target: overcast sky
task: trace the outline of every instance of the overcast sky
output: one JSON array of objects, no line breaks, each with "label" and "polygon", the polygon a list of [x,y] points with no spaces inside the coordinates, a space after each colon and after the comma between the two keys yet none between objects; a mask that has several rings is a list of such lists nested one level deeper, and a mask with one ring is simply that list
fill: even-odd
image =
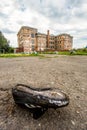
[{"label": "overcast sky", "polygon": [[45,33],[46,33],[49,28],[51,34],[57,35],[61,33],[69,33],[72,37],[73,35],[73,48],[78,48],[85,47],[87,44],[87,0],[1,0],[0,3],[0,29],[7,39],[10,40],[10,44],[14,47],[17,47],[17,33],[21,27],[22,26],[27,26],[34,27],[38,29],[38,32]]}]

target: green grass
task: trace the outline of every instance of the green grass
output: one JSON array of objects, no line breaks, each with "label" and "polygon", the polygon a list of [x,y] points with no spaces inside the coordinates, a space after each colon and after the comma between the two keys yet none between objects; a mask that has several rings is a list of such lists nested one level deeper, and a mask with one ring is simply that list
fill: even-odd
[{"label": "green grass", "polygon": [[84,49],[80,50],[78,50],[80,49],[76,50],[74,54],[71,55],[87,55],[87,49],[85,52]]},{"label": "green grass", "polygon": [[70,54],[70,52],[68,51],[58,52],[58,55],[70,55],[70,56],[73,55],[87,55],[87,51],[80,50],[76,50],[74,53]]},{"label": "green grass", "polygon": [[[33,53],[34,54],[29,54],[15,53],[17,54],[12,53],[4,54],[0,54],[0,57],[4,58],[8,58],[21,57],[32,57],[36,56],[34,57],[39,56],[41,58],[47,58],[47,56],[43,55],[46,54],[55,54],[56,56],[61,55],[71,55],[69,56],[76,55],[87,55],[87,49],[83,50],[85,49],[77,49],[79,50],[75,50],[75,52],[71,54],[70,53],[69,51],[55,52],[43,52],[35,54]],[[48,57],[48,58],[49,58],[50,57]]]},{"label": "green grass", "polygon": [[38,56],[40,54],[22,54],[20,53],[16,54],[10,53],[8,54],[0,54],[0,57],[4,58],[8,58],[21,57],[25,57],[34,56]]},{"label": "green grass", "polygon": [[41,54],[55,54],[55,52],[51,51],[47,51],[49,52],[46,51],[45,52],[41,52]]},{"label": "green grass", "polygon": [[81,52],[77,51],[77,53],[73,55],[87,55],[87,52]]},{"label": "green grass", "polygon": [[58,55],[70,55],[70,52],[68,51],[64,51],[62,52],[58,52]]}]

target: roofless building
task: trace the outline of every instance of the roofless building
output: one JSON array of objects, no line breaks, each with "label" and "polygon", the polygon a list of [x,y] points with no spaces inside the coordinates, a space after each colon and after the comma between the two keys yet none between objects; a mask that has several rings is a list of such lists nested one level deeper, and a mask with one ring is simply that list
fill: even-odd
[{"label": "roofless building", "polygon": [[17,35],[18,41],[18,45],[17,52],[21,52],[28,53],[32,51],[44,51],[48,50],[53,51],[60,51],[71,50],[72,48],[73,41],[73,37],[68,34],[60,34],[56,36],[54,35],[50,35],[50,31],[48,29],[47,34],[39,33],[37,29],[35,28],[30,27],[26,26],[22,26]]}]

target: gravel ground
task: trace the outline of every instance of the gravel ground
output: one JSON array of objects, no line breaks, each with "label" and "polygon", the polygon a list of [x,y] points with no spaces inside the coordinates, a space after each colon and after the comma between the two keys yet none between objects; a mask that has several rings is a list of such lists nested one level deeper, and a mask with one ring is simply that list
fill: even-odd
[{"label": "gravel ground", "polygon": [[[56,56],[50,55],[46,57],[35,57],[15,58],[0,58],[0,130],[87,130],[87,57],[85,56]],[[59,88],[69,95],[70,99],[70,104],[66,107],[60,108],[56,110],[50,109],[41,117],[37,120],[33,119],[32,115],[29,111],[28,109],[22,108],[16,105],[13,100],[11,93],[11,89],[18,83],[21,83],[35,87],[57,87]]]}]

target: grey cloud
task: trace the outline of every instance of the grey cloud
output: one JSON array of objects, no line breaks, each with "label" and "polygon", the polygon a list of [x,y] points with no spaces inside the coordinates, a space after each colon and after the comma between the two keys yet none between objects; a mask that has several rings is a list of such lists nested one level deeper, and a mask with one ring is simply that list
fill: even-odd
[{"label": "grey cloud", "polygon": [[47,8],[44,7],[43,11],[42,9],[41,12],[43,14],[51,20],[55,22],[57,22],[57,21],[61,23],[67,23],[70,19],[74,17],[81,18],[87,18],[87,11],[82,10],[82,5],[84,4],[85,0],[72,0],[74,1],[70,0],[66,0],[66,2],[63,9],[56,7],[54,6],[56,5],[53,5],[49,4],[51,5]]},{"label": "grey cloud", "polygon": [[80,9],[81,10],[79,10],[75,12],[75,16],[78,18],[85,19],[87,19],[87,10],[84,11]]},{"label": "grey cloud", "polygon": [[0,12],[0,17],[4,19],[5,18],[9,18],[7,17],[9,16],[4,13]]},{"label": "grey cloud", "polygon": [[73,7],[77,7],[78,5],[78,7],[82,6],[82,5],[84,2],[84,0],[66,0],[66,7],[68,4],[68,7],[73,8]]},{"label": "grey cloud", "polygon": [[87,41],[87,37],[83,37],[85,36],[79,38],[82,40]]},{"label": "grey cloud", "polygon": [[[14,21],[17,26],[22,26],[24,23],[26,26],[26,22],[28,25],[28,23],[32,26],[36,26],[36,24],[38,29],[40,27],[39,22],[43,22],[43,24],[51,30],[54,31],[55,35],[62,33],[70,33],[73,37],[74,35],[74,39],[76,38],[75,44],[77,42],[81,43],[80,42],[80,40],[84,42],[85,41],[87,41],[86,35],[85,34],[87,33],[86,22],[87,16],[87,12],[86,7],[84,10],[83,4],[87,4],[87,0],[65,0],[64,4],[62,1],[64,0],[62,0],[59,4],[59,0],[54,0],[56,1],[50,0],[36,0],[38,1],[32,0],[14,0],[15,2],[16,11],[14,9],[14,12],[18,11],[20,15],[21,16],[25,15],[25,11],[27,13],[26,17],[23,21],[23,17],[19,18]],[[7,17],[8,19],[9,22],[10,18],[10,14],[9,17],[9,19],[8,17],[8,15],[4,14],[4,12],[2,12],[1,14],[0,12],[0,16],[3,21],[7,21],[5,20]],[[5,25],[2,31],[5,33],[10,34],[14,34],[15,32],[10,30],[9,28],[5,28]],[[42,20],[44,20],[44,21],[39,20],[39,16],[41,16]],[[34,11],[37,16],[32,15],[32,13],[34,13]],[[46,19],[48,23],[46,23],[44,22],[45,20],[43,19]],[[14,13],[13,17],[15,18],[16,14]],[[81,23],[83,21],[82,25],[83,25],[80,29]],[[30,20],[30,15],[32,16]],[[13,25],[13,21],[12,19],[12,23]],[[29,20],[29,21],[27,20],[28,18]],[[28,13],[29,10],[29,15]],[[66,27],[63,26],[65,25]],[[60,4],[61,2],[61,6]],[[79,23],[79,27],[78,25]]]},{"label": "grey cloud", "polygon": [[57,20],[55,19],[59,17],[60,18],[63,16],[65,16],[65,12],[61,12],[63,11],[58,8],[56,6],[55,1],[53,6],[51,3],[51,2],[48,1],[46,5],[46,0],[45,2],[41,0],[37,0],[37,2],[35,2],[35,0],[30,1],[32,0],[27,1],[29,0],[21,0],[21,3],[19,0],[15,0],[19,3],[20,3],[20,8],[23,12],[26,6],[26,8],[30,8],[41,14],[46,17],[50,18],[52,20]]},{"label": "grey cloud", "polygon": [[4,33],[11,34],[16,32],[14,31],[13,31],[7,28],[2,28],[2,32]]},{"label": "grey cloud", "polygon": [[24,4],[22,5],[21,5],[19,9],[23,12],[27,9],[26,8]]},{"label": "grey cloud", "polygon": [[18,20],[17,23],[19,25],[25,24],[24,23],[24,21],[20,20],[22,21]]},{"label": "grey cloud", "polygon": [[15,0],[15,4],[17,9],[23,12],[26,10],[27,6],[27,2],[28,1],[24,0],[19,1],[21,0]]}]

